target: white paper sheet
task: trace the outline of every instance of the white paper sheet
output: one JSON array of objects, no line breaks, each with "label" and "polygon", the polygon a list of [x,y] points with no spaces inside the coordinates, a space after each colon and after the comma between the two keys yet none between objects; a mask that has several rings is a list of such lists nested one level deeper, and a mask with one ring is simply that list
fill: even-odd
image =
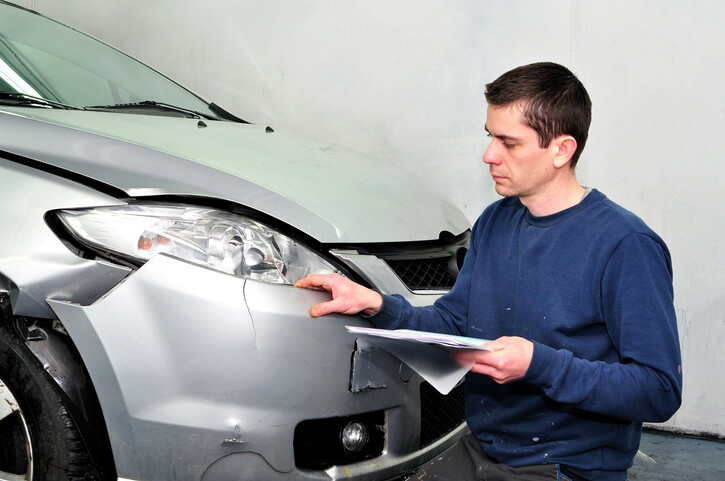
[{"label": "white paper sheet", "polygon": [[349,332],[367,336],[370,341],[382,347],[405,363],[420,375],[442,394],[448,394],[459,382],[473,365],[472,361],[467,365],[461,365],[451,358],[449,354],[451,349],[491,350],[482,345],[490,341],[480,339],[410,330],[391,330],[350,326],[346,326]]}]

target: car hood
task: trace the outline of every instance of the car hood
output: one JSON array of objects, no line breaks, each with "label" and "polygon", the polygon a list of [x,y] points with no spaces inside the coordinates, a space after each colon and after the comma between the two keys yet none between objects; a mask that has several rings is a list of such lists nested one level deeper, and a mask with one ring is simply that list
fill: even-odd
[{"label": "car hood", "polygon": [[367,243],[412,241],[437,239],[443,230],[458,235],[470,226],[460,210],[425,186],[416,176],[376,159],[342,149],[336,145],[316,142],[299,136],[270,131],[262,126],[230,122],[119,113],[20,108],[5,108],[0,114],[0,149],[80,174],[124,191],[130,197],[169,195],[216,198],[244,205],[274,217],[325,243]]}]

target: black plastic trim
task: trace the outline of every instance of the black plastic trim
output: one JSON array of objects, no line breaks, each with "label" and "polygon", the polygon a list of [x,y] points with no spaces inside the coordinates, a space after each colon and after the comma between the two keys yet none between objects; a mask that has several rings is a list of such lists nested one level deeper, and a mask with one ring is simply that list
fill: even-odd
[{"label": "black plastic trim", "polygon": [[37,170],[45,172],[80,184],[121,200],[129,198],[128,194],[124,191],[116,187],[89,177],[85,175],[24,156],[13,153],[8,151],[0,150],[0,157],[4,158],[9,161]]},{"label": "black plastic trim", "polygon": [[28,318],[13,316],[10,304],[10,295],[0,295],[0,320],[23,341],[25,345],[56,386],[65,403],[69,413],[80,432],[87,449],[102,481],[115,481],[117,477],[110,441],[105,422],[95,388],[75,346],[70,338],[55,331],[52,326],[53,320]]}]

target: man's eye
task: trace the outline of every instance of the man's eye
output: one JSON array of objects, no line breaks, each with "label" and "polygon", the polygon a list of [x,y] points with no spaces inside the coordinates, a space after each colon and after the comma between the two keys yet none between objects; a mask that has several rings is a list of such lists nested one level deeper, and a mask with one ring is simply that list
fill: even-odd
[{"label": "man's eye", "polygon": [[514,143],[508,142],[503,142],[503,145],[507,148],[512,148],[516,145]]}]

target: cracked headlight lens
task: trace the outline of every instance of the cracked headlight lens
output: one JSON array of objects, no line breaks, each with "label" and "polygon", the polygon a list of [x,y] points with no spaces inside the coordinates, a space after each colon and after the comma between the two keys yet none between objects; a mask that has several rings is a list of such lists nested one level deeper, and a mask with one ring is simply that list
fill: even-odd
[{"label": "cracked headlight lens", "polygon": [[166,205],[135,204],[129,205],[58,211],[58,215],[62,222],[77,239],[90,247],[143,261],[162,253],[241,277],[272,283],[291,284],[311,273],[340,272],[316,253],[266,225],[248,217],[208,208]]}]

